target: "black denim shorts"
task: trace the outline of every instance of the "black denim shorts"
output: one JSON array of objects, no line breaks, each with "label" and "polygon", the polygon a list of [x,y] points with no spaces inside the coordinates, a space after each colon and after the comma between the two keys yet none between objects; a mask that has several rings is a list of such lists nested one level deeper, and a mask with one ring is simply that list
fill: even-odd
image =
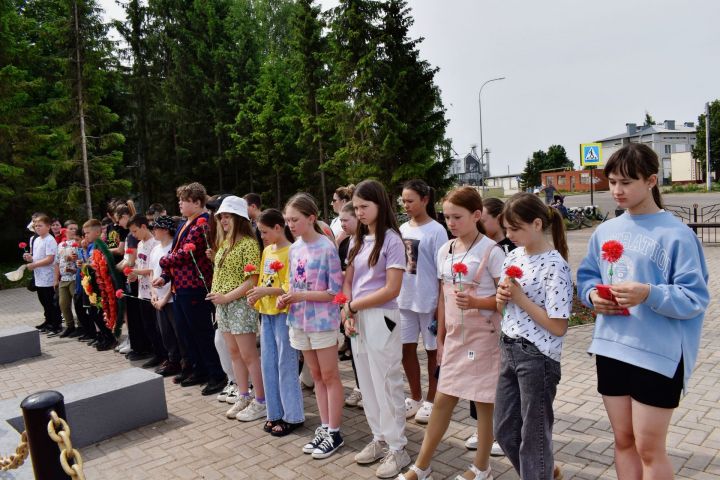
[{"label": "black denim shorts", "polygon": [[682,357],[673,378],[669,378],[658,373],[614,359],[596,354],[596,363],[598,383],[598,391],[601,395],[610,396],[628,396],[643,404],[660,408],[668,408],[672,409],[678,406],[683,386],[684,376],[683,358]]}]

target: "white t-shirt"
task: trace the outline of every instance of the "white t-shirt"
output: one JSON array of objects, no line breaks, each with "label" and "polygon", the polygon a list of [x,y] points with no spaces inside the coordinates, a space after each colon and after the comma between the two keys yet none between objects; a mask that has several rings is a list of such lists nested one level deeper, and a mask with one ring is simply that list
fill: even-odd
[{"label": "white t-shirt", "polygon": [[[150,253],[147,266],[153,270],[151,281],[159,278],[162,274],[162,269],[159,264],[160,259],[171,251],[172,241],[169,242],[165,247],[158,241]],[[162,300],[170,290],[171,286],[171,282],[166,282],[164,286],[159,288],[153,288],[157,297]],[[169,302],[173,302],[173,297],[171,294]]]},{"label": "white t-shirt", "polygon": [[[159,242],[153,237],[149,238],[151,239],[139,241],[137,248],[136,264],[135,265],[136,269],[143,270],[150,269],[149,258],[153,249]],[[138,297],[144,299],[151,299],[151,276],[143,275],[138,277],[138,284],[139,288],[138,293]]]},{"label": "white t-shirt", "polygon": [[[518,281],[526,295],[536,304],[544,308],[550,318],[558,318],[569,319],[572,310],[573,286],[570,267],[557,250],[552,250],[536,255],[526,255],[524,247],[519,247],[508,254],[503,267],[502,277],[504,278],[507,267],[514,265],[523,270],[523,275]],[[560,361],[564,337],[555,336],[531,319],[529,314],[513,303],[509,301],[502,322],[502,332],[509,337],[516,338],[522,337],[533,343],[539,351],[556,361]]]},{"label": "white t-shirt", "polygon": [[335,238],[337,238],[343,231],[341,223],[339,216],[334,218],[331,222],[330,227],[332,231]]},{"label": "white t-shirt", "polygon": [[52,235],[49,234],[44,237],[36,237],[33,242],[32,251],[32,256],[33,262],[37,262],[53,255],[53,260],[50,264],[33,270],[35,283],[36,287],[50,287],[54,286],[54,258],[57,253],[57,244]]},{"label": "white t-shirt", "polygon": [[[465,284],[473,284],[476,288],[476,295],[480,297],[489,297],[495,295],[497,290],[494,279],[501,276],[505,254],[502,248],[498,247],[496,242],[483,235],[468,252],[456,252],[457,244],[453,245],[456,240],[451,240],[447,243],[450,248],[442,247],[438,253],[437,259],[438,271],[438,278],[447,283],[460,280]],[[468,274],[458,278],[452,271],[452,266],[457,263],[464,263],[468,269]],[[479,279],[475,281],[479,266],[487,253],[491,248],[486,265],[487,274],[481,273]]]},{"label": "white t-shirt", "polygon": [[439,292],[437,277],[437,255],[441,246],[447,242],[448,238],[446,231],[439,222],[432,220],[422,226],[412,226],[409,221],[400,226],[400,232],[405,246],[407,262],[400,293],[397,300],[399,308],[419,313],[430,313],[436,310]]}]

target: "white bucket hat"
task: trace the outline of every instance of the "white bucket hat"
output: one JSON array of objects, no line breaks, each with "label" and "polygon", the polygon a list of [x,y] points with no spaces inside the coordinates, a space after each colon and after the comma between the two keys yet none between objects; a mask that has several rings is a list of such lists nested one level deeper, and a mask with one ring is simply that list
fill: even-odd
[{"label": "white bucket hat", "polygon": [[235,196],[227,196],[222,202],[218,210],[215,215],[218,217],[223,213],[230,213],[235,214],[249,220],[248,211],[248,205],[246,201],[242,198]]}]

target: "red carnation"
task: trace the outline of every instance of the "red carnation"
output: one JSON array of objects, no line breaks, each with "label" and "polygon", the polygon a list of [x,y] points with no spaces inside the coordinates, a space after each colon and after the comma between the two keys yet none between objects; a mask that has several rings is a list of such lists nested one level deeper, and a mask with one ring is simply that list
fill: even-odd
[{"label": "red carnation", "polygon": [[133,270],[131,267],[127,266],[123,268],[123,272],[125,276],[129,276],[133,271]]},{"label": "red carnation", "polygon": [[622,255],[624,250],[623,244],[620,242],[615,240],[611,240],[605,242],[602,246],[602,258],[610,263],[614,263],[618,261]]},{"label": "red carnation", "polygon": [[347,296],[344,293],[340,292],[333,297],[333,303],[337,305],[344,305],[348,300]]},{"label": "red carnation", "polygon": [[270,265],[270,269],[277,273],[279,271],[283,269],[284,268],[284,264],[281,262],[277,260],[274,260]]},{"label": "red carnation", "polygon": [[207,219],[203,217],[201,217],[197,219],[196,224],[200,226],[204,225],[207,223]]},{"label": "red carnation", "polygon": [[186,243],[183,247],[183,251],[186,252],[192,252],[196,250],[196,247],[194,243]]},{"label": "red carnation", "polygon": [[135,253],[136,251],[136,249],[134,248],[126,248],[125,251],[126,254],[130,255]]},{"label": "red carnation", "polygon": [[28,245],[26,242],[20,242],[18,245],[19,248],[22,249],[26,249]]},{"label": "red carnation", "polygon": [[255,265],[251,264],[247,264],[244,268],[244,272],[247,273],[251,273],[256,271],[257,269],[257,267]]},{"label": "red carnation", "polygon": [[122,289],[118,289],[117,291],[116,289],[115,295],[118,299],[122,299],[124,295],[125,295],[123,290]]},{"label": "red carnation", "polygon": [[506,276],[510,278],[517,279],[523,278],[522,277],[524,273],[520,268],[514,265],[509,267],[508,267],[505,272]]},{"label": "red carnation", "polygon": [[459,262],[452,265],[452,269],[453,273],[463,275],[467,275],[468,273],[468,269],[466,264]]}]

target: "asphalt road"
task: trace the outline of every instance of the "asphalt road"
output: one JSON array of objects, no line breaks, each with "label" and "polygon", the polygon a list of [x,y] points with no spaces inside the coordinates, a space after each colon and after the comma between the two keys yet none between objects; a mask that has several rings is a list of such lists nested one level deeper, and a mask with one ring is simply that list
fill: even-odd
[{"label": "asphalt road", "polygon": [[[700,212],[704,206],[707,212],[709,206],[716,204],[720,204],[720,192],[712,192],[708,193],[673,193],[663,194],[663,202],[670,208],[675,209],[676,206],[685,207],[691,210],[694,204],[698,204]],[[608,191],[594,193],[593,203],[598,206],[601,212],[611,211],[610,217],[614,216],[614,212],[616,204]],[[582,194],[580,195],[572,195],[565,197],[565,205],[568,207],[574,207],[591,205],[590,198],[590,194]],[[718,221],[718,218],[712,221]]]}]

